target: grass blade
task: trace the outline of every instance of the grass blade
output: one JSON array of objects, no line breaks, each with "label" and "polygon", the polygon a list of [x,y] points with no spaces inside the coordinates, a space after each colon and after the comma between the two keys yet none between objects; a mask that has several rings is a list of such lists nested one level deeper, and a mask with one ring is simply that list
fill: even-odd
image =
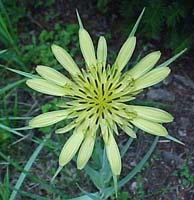
[{"label": "grass blade", "polygon": [[11,35],[14,35],[13,32],[14,29],[11,22],[6,9],[5,8],[4,4],[3,4],[2,0],[0,0],[0,9],[2,14],[5,18],[7,26],[10,31]]},{"label": "grass blade", "polygon": [[20,75],[24,76],[28,78],[40,78],[40,76],[34,75],[30,73],[24,72],[20,70],[18,70],[11,68],[5,68],[8,70]]},{"label": "grass blade", "polygon": [[[43,181],[37,177],[24,170],[24,168],[23,168],[17,163],[9,157],[8,156],[4,154],[0,151],[0,157],[2,158],[15,168],[15,169],[24,173],[28,176],[28,178],[37,183],[43,188],[49,192],[51,192],[58,195],[62,197],[64,197],[64,193],[55,188],[50,184],[47,183]],[[41,140],[40,144],[42,142]]]},{"label": "grass blade", "polygon": [[7,165],[6,175],[5,173],[4,180],[3,179],[2,183],[0,183],[0,197],[2,200],[6,200],[8,199],[10,194],[10,190],[9,185],[10,185],[9,180],[9,170]]},{"label": "grass blade", "polygon": [[18,131],[19,130],[29,130],[33,129],[33,128],[29,126],[25,126],[25,127],[14,128],[14,130]]},{"label": "grass blade", "polygon": [[100,199],[98,193],[89,193],[87,194],[76,198],[70,199],[67,200],[99,200]]},{"label": "grass blade", "polygon": [[23,195],[24,196],[32,198],[30,199],[41,200],[48,200],[48,198],[39,196],[35,194],[29,193],[25,191],[18,189],[16,190],[14,187],[13,190],[14,190]]},{"label": "grass blade", "polygon": [[26,81],[26,79],[22,79],[22,80],[17,81],[6,86],[0,89],[0,95],[4,94],[4,93],[13,88]]},{"label": "grass blade", "polygon": [[9,117],[2,117],[1,116],[0,121],[9,120],[28,120],[32,118],[30,117],[19,117],[15,116],[17,117],[7,116]]},{"label": "grass blade", "polygon": [[7,52],[6,48],[5,50],[0,50],[0,54],[5,54],[3,53]]},{"label": "grass blade", "polygon": [[24,135],[17,131],[9,127],[4,125],[5,124],[0,123],[0,128],[12,133],[18,136],[25,137]]},{"label": "grass blade", "polygon": [[102,187],[102,184],[100,180],[100,173],[88,165],[86,165],[84,169],[87,174],[90,178],[94,185],[99,189]]},{"label": "grass blade", "polygon": [[129,148],[133,141],[133,138],[129,138],[125,145],[123,147],[121,151],[121,157],[123,157]]},{"label": "grass blade", "polygon": [[149,158],[153,152],[157,144],[158,140],[158,136],[156,136],[150,148],[147,152],[143,158],[130,173],[118,183],[118,187],[122,187],[124,185],[139,172],[140,172],[146,162]]},{"label": "grass blade", "polygon": [[[44,145],[50,136],[49,134],[46,138],[45,136],[45,138],[35,150],[26,164],[24,168],[24,169],[27,173],[30,169],[32,165],[35,161],[38,155],[42,149]],[[9,200],[14,200],[22,184],[23,183],[26,176],[26,173],[22,172],[19,177],[19,179],[18,179],[14,188],[15,188],[11,195]]]}]

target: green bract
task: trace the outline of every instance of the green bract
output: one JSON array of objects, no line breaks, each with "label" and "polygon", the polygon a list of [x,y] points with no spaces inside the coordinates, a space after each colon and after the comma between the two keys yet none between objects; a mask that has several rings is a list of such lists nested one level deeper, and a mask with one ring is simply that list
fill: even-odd
[{"label": "green bract", "polygon": [[118,130],[118,126],[131,137],[136,139],[136,135],[133,129],[135,126],[150,134],[162,136],[167,136],[168,132],[162,124],[170,122],[174,119],[170,114],[162,110],[150,107],[131,105],[130,101],[135,99],[135,95],[142,91],[142,90],[159,82],[166,78],[170,72],[169,68],[164,66],[153,69],[154,65],[158,62],[161,54],[159,51],[152,52],[143,58],[131,69],[123,74],[122,70],[127,64],[133,53],[136,42],[136,37],[132,35],[128,37],[126,41],[121,48],[115,61],[111,68],[106,62],[107,58],[107,46],[105,38],[101,36],[98,41],[97,54],[96,54],[93,43],[89,34],[84,28],[78,15],[79,25],[80,23],[79,38],[80,46],[85,62],[86,68],[80,69],[68,53],[63,49],[56,45],[52,45],[52,51],[58,61],[68,72],[70,76],[68,77],[49,67],[38,65],[36,70],[40,77],[28,80],[27,85],[36,91],[50,95],[66,97],[71,100],[66,102],[63,110],[55,111],[42,114],[32,119],[29,123],[30,126],[35,128],[48,126],[65,119],[71,119],[71,122],[66,126],[57,130],[56,133],[60,134],[73,130],[72,136],[68,139],[63,148],[59,157],[59,165],[62,167],[68,163],[78,151],[77,166],[80,170],[86,165],[92,153],[94,146],[97,133],[102,136],[104,141],[108,159],[114,176],[121,174],[121,159],[118,147],[114,138],[115,134],[119,134]]}]

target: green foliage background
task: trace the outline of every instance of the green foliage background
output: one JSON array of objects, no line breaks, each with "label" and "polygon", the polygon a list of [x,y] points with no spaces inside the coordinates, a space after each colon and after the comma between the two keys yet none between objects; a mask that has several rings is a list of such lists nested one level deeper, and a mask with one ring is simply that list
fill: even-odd
[{"label": "green foliage background", "polygon": [[181,50],[186,47],[191,47],[194,43],[194,2],[191,0],[183,1],[185,0],[174,0],[170,1],[166,0],[124,0],[120,1],[114,0],[99,0],[97,4],[98,11],[104,12],[108,14],[114,10],[117,13],[122,17],[121,23],[123,23],[123,30],[128,34],[129,30],[132,26],[141,10],[145,7],[146,9],[144,16],[142,19],[140,28],[138,32],[146,38],[146,39],[151,38],[157,40],[161,46],[165,45],[164,48],[169,48],[176,52]]}]

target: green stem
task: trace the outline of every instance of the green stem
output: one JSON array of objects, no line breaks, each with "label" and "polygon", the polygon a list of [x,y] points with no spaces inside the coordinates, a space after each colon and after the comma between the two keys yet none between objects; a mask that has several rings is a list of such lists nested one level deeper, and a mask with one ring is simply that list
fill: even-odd
[{"label": "green stem", "polygon": [[[118,183],[118,189],[125,185],[128,181],[129,181],[139,172],[140,172],[144,165],[150,157],[154,150],[157,144],[158,140],[158,136],[156,136],[150,148],[142,159],[131,172],[120,181]],[[104,189],[103,193],[106,198],[110,197],[114,192],[114,187],[110,187],[105,189]]]}]

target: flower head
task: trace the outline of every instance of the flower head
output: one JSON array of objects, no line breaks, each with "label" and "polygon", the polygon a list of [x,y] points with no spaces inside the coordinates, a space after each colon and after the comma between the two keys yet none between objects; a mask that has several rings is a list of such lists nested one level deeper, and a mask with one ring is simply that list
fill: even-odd
[{"label": "flower head", "polygon": [[169,67],[161,67],[153,68],[160,58],[161,53],[158,51],[153,52],[144,57],[131,69],[124,73],[122,72],[132,55],[136,44],[136,36],[130,36],[122,46],[113,65],[107,64],[107,46],[105,38],[101,36],[98,41],[97,54],[96,53],[90,36],[83,26],[78,14],[80,27],[79,32],[79,41],[82,54],[84,58],[86,67],[80,69],[66,50],[56,45],[52,45],[51,49],[58,62],[64,67],[69,74],[68,77],[52,68],[45,66],[37,66],[36,71],[41,77],[27,80],[27,85],[33,89],[39,92],[50,95],[64,97],[68,97],[69,101],[65,102],[62,110],[54,111],[42,114],[33,118],[28,124],[33,128],[49,126],[65,119],[71,119],[70,123],[64,127],[55,131],[59,134],[73,130],[73,133],[67,141],[62,149],[59,159],[59,165],[62,166],[66,165],[78,151],[77,166],[80,170],[86,165],[92,153],[94,146],[97,133],[103,138],[109,162],[114,175],[119,175],[121,171],[121,159],[118,147],[114,137],[119,134],[118,127],[131,137],[136,139],[136,133],[132,130],[135,126],[146,132],[155,135],[164,136],[168,135],[166,128],[161,124],[173,121],[173,118],[170,114],[165,111],[155,108],[143,106],[132,105],[130,101],[135,99],[135,95],[141,92],[143,89],[156,84],[166,78],[170,71]]}]

